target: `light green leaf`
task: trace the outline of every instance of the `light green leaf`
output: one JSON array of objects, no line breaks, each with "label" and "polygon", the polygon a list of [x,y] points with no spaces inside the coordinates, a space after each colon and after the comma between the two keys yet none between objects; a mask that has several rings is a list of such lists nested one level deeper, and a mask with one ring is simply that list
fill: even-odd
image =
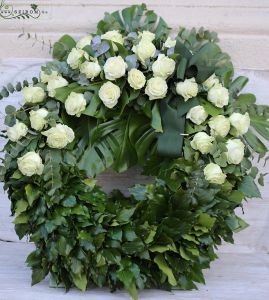
[{"label": "light green leaf", "polygon": [[151,125],[155,130],[157,132],[163,132],[162,124],[159,108],[158,102],[156,100],[152,109],[152,114]]},{"label": "light green leaf", "polygon": [[39,189],[30,184],[27,184],[25,187],[26,196],[29,204],[31,207],[32,205],[34,202],[34,201],[38,199],[41,193],[40,193]]},{"label": "light green leaf", "polygon": [[159,269],[168,277],[168,281],[172,286],[176,286],[177,284],[177,282],[171,269],[167,264],[162,254],[158,254],[154,259],[154,262],[158,265]]},{"label": "light green leaf", "polygon": [[206,213],[201,213],[199,216],[199,223],[204,226],[210,229],[211,228],[212,228],[216,220],[216,218],[214,217],[212,217]]},{"label": "light green leaf", "polygon": [[77,288],[84,292],[85,290],[86,292],[87,284],[87,278],[85,274],[77,274],[71,273],[71,274],[73,281]]}]

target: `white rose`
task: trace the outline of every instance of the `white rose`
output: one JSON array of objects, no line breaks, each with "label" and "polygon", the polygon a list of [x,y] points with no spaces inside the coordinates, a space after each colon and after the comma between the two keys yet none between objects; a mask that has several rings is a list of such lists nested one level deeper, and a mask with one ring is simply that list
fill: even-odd
[{"label": "white rose", "polygon": [[222,184],[225,182],[226,176],[222,171],[218,164],[210,163],[204,169],[204,171],[205,179],[211,183],[216,184]]},{"label": "white rose", "polygon": [[226,146],[228,151],[226,152],[227,158],[227,162],[230,164],[238,164],[243,160],[244,156],[244,150],[245,146],[244,145],[240,139],[231,139],[227,141]]},{"label": "white rose", "polygon": [[77,48],[82,49],[86,46],[91,44],[92,39],[92,35],[88,35],[84,37],[79,40],[76,45]]},{"label": "white rose", "polygon": [[105,82],[101,87],[98,94],[100,98],[106,107],[111,108],[113,108],[118,102],[118,100],[120,96],[120,88],[116,85],[111,82]]},{"label": "white rose", "polygon": [[57,76],[56,78],[52,79],[49,80],[48,83],[47,87],[48,93],[50,97],[54,97],[56,93],[55,89],[60,88],[68,85],[68,81],[61,76]]},{"label": "white rose", "polygon": [[[104,39],[109,40],[113,42],[119,43],[119,44],[123,45],[124,41],[124,39],[123,37],[118,30],[111,30],[113,31],[109,31],[102,35],[101,34],[101,39]],[[113,43],[112,42],[114,51],[116,51],[118,50],[117,46]]]},{"label": "white rose", "polygon": [[7,134],[10,141],[16,142],[23,137],[26,136],[28,130],[27,126],[23,123],[17,120],[16,119],[16,124],[11,127],[7,128]]},{"label": "white rose", "polygon": [[212,74],[207,80],[202,83],[202,84],[204,88],[204,89],[208,90],[214,86],[215,85],[219,84],[220,82],[219,83],[219,78],[214,74]]},{"label": "white rose", "polygon": [[198,150],[203,154],[207,154],[211,151],[213,146],[212,142],[214,141],[214,137],[209,136],[209,135],[204,132],[199,132],[194,135],[193,139],[190,144],[191,144],[191,146],[194,150]]},{"label": "white rose", "polygon": [[44,108],[40,108],[42,109],[35,110],[37,111],[31,110],[29,114],[30,114],[30,119],[31,127],[35,130],[39,131],[43,129],[47,124],[47,120],[45,118],[47,117],[48,113],[48,111]]},{"label": "white rose", "polygon": [[177,83],[176,88],[176,90],[177,94],[181,95],[184,99],[186,101],[189,99],[194,97],[197,96],[198,92],[198,85],[195,80],[195,78],[190,78],[192,79],[186,79],[182,82]]},{"label": "white rose", "polygon": [[46,95],[44,90],[40,87],[24,87],[22,93],[23,91],[23,99],[25,103],[29,103],[33,104],[42,102],[45,99]]},{"label": "white rose", "polygon": [[176,40],[173,40],[169,37],[168,37],[164,44],[164,47],[167,48],[171,48],[175,47],[176,43]]},{"label": "white rose", "polygon": [[105,63],[104,68],[105,78],[109,80],[115,80],[125,75],[127,65],[121,56],[117,56],[108,58]]},{"label": "white rose", "polygon": [[142,63],[143,64],[145,64],[146,60],[154,56],[156,49],[155,45],[153,43],[146,40],[142,40],[135,46],[133,46],[132,51],[136,54],[138,58]]},{"label": "white rose", "polygon": [[157,59],[152,65],[152,70],[155,77],[161,77],[164,79],[166,79],[174,72],[175,68],[175,61],[172,59],[168,57],[163,54],[159,54]]},{"label": "white rose", "polygon": [[83,95],[84,94],[72,92],[71,93],[68,97],[65,102],[65,107],[67,114],[71,115],[75,115],[78,117],[79,117],[86,107],[86,100]]},{"label": "white rose", "polygon": [[246,112],[244,115],[239,113],[233,113],[229,118],[230,122],[233,127],[235,131],[235,136],[243,135],[243,134],[247,133],[248,130],[250,125],[250,118],[248,113]]},{"label": "white rose", "polygon": [[101,70],[101,68],[98,62],[99,61],[94,62],[90,62],[86,61],[80,65],[80,72],[86,75],[86,77],[92,80],[100,74]]},{"label": "white rose", "polygon": [[43,171],[44,167],[43,163],[42,165],[42,160],[39,154],[33,151],[30,151],[21,157],[17,159],[18,168],[23,175],[27,176],[31,176],[37,174],[37,175],[41,175]]},{"label": "white rose", "polygon": [[73,130],[69,127],[67,125],[59,124],[58,124],[54,127],[53,127],[46,131],[42,132],[43,135],[47,136],[47,143],[49,147],[54,148],[62,149],[63,148],[69,143],[70,143],[74,140],[75,136]]},{"label": "white rose", "polygon": [[67,58],[67,62],[70,66],[73,69],[77,69],[80,65],[82,62],[84,57],[88,59],[88,54],[84,51],[80,49],[74,48],[73,48],[69,54]]},{"label": "white rose", "polygon": [[152,42],[155,38],[155,34],[149,31],[142,31],[144,32],[140,32],[139,31],[138,36],[142,41],[142,39],[146,41]]},{"label": "white rose", "polygon": [[165,97],[167,92],[168,88],[166,81],[163,78],[159,77],[153,77],[147,81],[147,85],[145,91],[145,93],[149,96],[149,100],[161,99]]},{"label": "white rose", "polygon": [[128,82],[132,88],[138,90],[136,89],[141,89],[145,84],[146,83],[146,79],[144,75],[140,70],[133,68],[128,73]]},{"label": "white rose", "polygon": [[194,123],[198,125],[202,124],[207,118],[208,117],[208,113],[205,110],[203,106],[199,105],[192,108],[191,108],[187,114],[186,118],[191,120]]},{"label": "white rose", "polygon": [[224,106],[228,105],[229,99],[229,94],[228,89],[227,89],[220,84],[215,84],[208,92],[208,94],[207,99],[217,107],[221,108]]},{"label": "white rose", "polygon": [[211,118],[208,124],[211,130],[210,132],[212,136],[217,136],[226,137],[230,130],[230,120],[222,115],[218,115],[216,116]]},{"label": "white rose", "polygon": [[47,83],[49,80],[57,78],[58,74],[59,75],[57,71],[51,71],[51,74],[47,74],[45,71],[41,71],[40,76],[40,81],[43,83]]}]

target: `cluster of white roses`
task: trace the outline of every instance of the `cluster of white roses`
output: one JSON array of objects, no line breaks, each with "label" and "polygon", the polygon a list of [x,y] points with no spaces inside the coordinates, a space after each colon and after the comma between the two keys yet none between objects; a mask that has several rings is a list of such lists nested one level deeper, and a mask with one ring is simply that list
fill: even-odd
[{"label": "cluster of white roses", "polygon": [[[203,154],[209,154],[213,148],[213,142],[217,136],[226,137],[229,133],[234,136],[237,137],[244,134],[248,131],[250,124],[250,119],[248,113],[242,114],[234,112],[229,118],[222,115],[218,115],[211,118],[208,123],[210,130],[210,136],[205,132],[199,132],[195,134],[190,144],[192,148],[199,151]],[[207,100],[217,107],[221,108],[229,104],[229,92],[219,81],[218,77],[214,74],[203,83],[203,87],[207,92]],[[226,155],[228,165],[229,164],[239,164],[244,157],[244,145],[239,138],[231,138],[226,143],[227,150]],[[184,99],[186,101],[193,97],[197,96],[199,88],[193,77],[177,84],[176,89],[178,94],[180,94]],[[210,183],[220,184],[224,183],[226,176],[218,165],[213,163],[211,163],[205,167],[204,172],[206,178]],[[186,117],[195,124],[200,125],[208,118],[208,114],[202,105],[198,105],[192,108],[191,108]]]},{"label": "cluster of white roses", "polygon": [[[149,100],[162,99],[167,95],[168,87],[166,80],[174,73],[176,64],[174,60],[164,54],[158,54],[157,59],[151,64],[151,69],[147,70],[147,62],[156,56],[157,50],[154,44],[155,34],[148,31],[139,32],[135,43],[131,49],[146,71],[152,71],[152,77],[147,80],[143,72],[137,68],[133,68],[128,71],[127,80],[131,88],[139,90],[145,87],[145,93],[149,98]],[[117,104],[121,94],[120,86],[112,82],[125,76],[128,68],[124,59],[119,55],[108,57],[102,68],[97,59],[90,56],[83,49],[86,45],[91,45],[93,38],[90,34],[78,41],[67,57],[67,63],[73,69],[77,69],[90,80],[94,80],[103,70],[106,81],[99,89],[98,94],[104,105],[111,109]],[[191,142],[191,147],[203,154],[209,154],[213,148],[213,142],[217,136],[226,137],[229,133],[236,137],[246,133],[250,124],[249,114],[233,113],[229,118],[219,114],[209,119],[208,123],[210,130],[210,136],[205,132],[199,132],[195,134]],[[202,85],[202,89],[207,92],[207,100],[217,107],[222,108],[229,103],[229,92],[221,83],[214,73]],[[48,147],[61,149],[74,140],[74,131],[66,125],[58,124],[57,125],[41,133],[47,137]],[[42,161],[38,153],[28,152],[22,157],[18,159],[18,167],[24,175],[29,176],[42,172],[43,168]],[[53,71],[49,74],[41,70],[40,81],[47,86],[47,92],[50,97],[54,97],[57,89],[68,85],[68,81],[64,78],[57,71]],[[82,93],[71,92],[64,103],[67,114],[79,117],[86,107],[87,103]],[[228,164],[239,164],[244,156],[244,145],[240,139],[233,138],[228,140],[226,144],[227,150],[226,155]],[[193,78],[176,83],[176,92],[186,101],[197,96],[200,88],[195,79]],[[31,110],[29,114],[31,128],[37,131],[41,131],[48,126],[48,112],[44,107],[37,110]],[[37,104],[43,102],[47,93],[40,87],[24,87],[23,92],[24,102],[28,104]],[[211,163],[204,170],[205,177],[211,183],[222,184],[225,180],[226,176],[217,164]],[[187,119],[199,126],[207,120],[208,114],[202,105],[197,105],[188,112]],[[15,142],[27,135],[28,129],[24,123],[17,120],[13,127],[8,128],[7,133],[10,140]],[[115,29],[100,36],[101,40],[111,40],[114,52],[118,51],[118,45],[124,45],[125,38]],[[168,37],[162,49],[175,47],[176,41]]]},{"label": "cluster of white roses", "polygon": [[[48,121],[46,118],[49,114],[48,110],[44,108],[41,108],[36,110],[32,110],[29,112],[29,116],[31,128],[37,131],[41,131],[43,135],[47,137],[47,143],[49,147],[54,148],[61,149],[74,140],[74,134],[73,130],[69,127],[62,124],[58,124],[54,127],[52,127],[46,131],[42,131],[46,127],[48,126]],[[41,175],[43,168],[42,160],[39,154],[31,151],[21,157],[17,159],[18,167],[22,174],[27,176],[31,176],[35,174]],[[44,90],[40,87],[25,87],[23,90],[23,98],[25,104],[32,105],[38,104],[44,101],[46,94]],[[15,125],[7,129],[7,134],[9,139],[14,142],[18,142],[21,138],[26,136],[28,132],[28,127],[22,122],[17,119]],[[51,76],[55,76],[55,74],[51,74]]]},{"label": "cluster of white roses", "polygon": [[[103,70],[106,81],[101,87],[98,94],[104,105],[110,109],[117,105],[121,92],[119,86],[112,82],[126,75],[127,65],[123,58],[119,55],[108,58],[103,67],[100,66],[98,60],[89,56],[86,52],[81,50],[86,46],[91,44],[93,36],[89,35],[79,40],[68,56],[67,61],[71,68],[77,69],[89,79],[93,80],[101,74],[99,73]],[[152,65],[153,77],[148,80],[146,80],[144,73],[135,67],[128,71],[127,79],[130,86],[136,90],[141,90],[146,84],[145,92],[149,97],[150,100],[161,99],[166,96],[168,88],[166,80],[175,71],[175,61],[163,54],[159,54],[157,59]],[[138,34],[138,43],[132,47],[132,50],[136,55],[141,64],[145,66],[148,59],[153,58],[156,52],[156,48],[152,41],[155,39],[155,34],[148,31],[143,31]],[[110,40],[112,43],[114,51],[117,52],[118,50],[116,43],[122,45],[124,44],[124,37],[116,30],[111,30],[100,36],[101,40]],[[77,104],[77,101],[73,101],[75,106],[80,106],[76,110],[73,106],[71,111],[79,111],[73,114],[77,115],[86,108],[82,105]],[[163,45],[167,48],[175,47],[175,41],[170,38]]]}]

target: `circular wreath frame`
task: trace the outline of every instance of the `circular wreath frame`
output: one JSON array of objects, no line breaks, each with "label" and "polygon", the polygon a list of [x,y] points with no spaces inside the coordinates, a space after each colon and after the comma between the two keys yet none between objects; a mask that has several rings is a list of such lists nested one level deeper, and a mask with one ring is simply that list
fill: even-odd
[{"label": "circular wreath frame", "polygon": [[[15,144],[9,141],[5,147],[6,157],[0,171],[12,205],[11,210],[16,216],[14,221],[16,232],[20,238],[28,235],[37,248],[27,257],[27,263],[32,269],[32,284],[38,283],[50,273],[55,286],[63,285],[67,290],[74,285],[83,291],[89,286],[109,286],[112,291],[123,287],[137,300],[137,289],[157,287],[167,290],[174,288],[185,289],[197,288],[195,283],[205,283],[202,270],[209,267],[211,261],[217,258],[215,250],[222,240],[233,243],[233,233],[245,228],[247,224],[235,214],[234,209],[241,206],[244,198],[261,196],[253,180],[258,173],[250,160],[254,150],[262,156],[266,153],[265,145],[250,131],[244,138],[247,146],[246,157],[239,166],[227,166],[226,170],[229,180],[222,185],[211,184],[204,179],[203,169],[210,159],[205,155],[201,156],[190,147],[190,138],[178,135],[176,143],[177,158],[166,149],[163,157],[158,150],[165,144],[162,140],[171,128],[164,128],[165,133],[160,133],[160,113],[155,103],[146,104],[144,97],[139,98],[136,91],[127,88],[124,80],[117,82],[122,90],[121,107],[110,111],[99,105],[95,92],[101,87],[98,82],[92,84],[67,66],[66,58],[76,42],[66,34],[53,47],[54,61],[47,63],[43,70],[49,72],[57,70],[72,82],[67,88],[58,88],[54,99],[47,101],[43,106],[50,111],[49,125],[53,126],[59,119],[75,130],[76,140],[63,150],[47,148],[43,137],[30,132],[22,142]],[[237,107],[243,112],[249,111],[254,119],[262,118],[267,123],[268,107],[254,105],[255,97],[250,94],[238,95],[248,80],[241,76],[232,81],[233,69],[229,56],[217,46],[217,35],[202,28],[197,31],[181,28],[178,33],[174,56],[177,62],[176,75],[178,80],[194,77],[201,83],[213,72],[219,76],[229,90],[233,104],[228,108],[232,111]],[[168,37],[169,29],[165,22],[152,11],[148,11],[144,5],[136,5],[107,15],[97,25],[97,36],[115,28],[131,37],[134,31],[148,30],[156,33],[156,43],[159,47]],[[143,174],[155,177],[155,182],[151,184],[137,184],[129,189],[130,196],[125,196],[118,190],[106,195],[97,185],[94,177],[109,168],[122,172],[137,164],[143,167]],[[24,177],[17,169],[16,158],[26,152],[38,149],[45,161],[44,176]],[[91,101],[85,113],[78,120],[64,113],[63,104],[70,91],[83,92]],[[17,111],[9,105],[6,109],[6,125],[14,125],[14,118],[27,122],[27,105]],[[181,101],[177,116],[185,121],[186,113],[195,103]],[[105,42],[96,48],[100,60],[104,59],[107,50],[112,51],[111,43]],[[26,82],[15,87],[9,85],[0,92],[2,98],[30,83]],[[189,125],[184,129],[189,135],[199,131],[202,127]],[[219,113],[218,109],[208,106],[209,115]],[[116,43],[120,54],[125,55],[125,48]],[[37,86],[43,86],[35,77],[32,82]],[[171,107],[177,109],[176,103],[170,101]],[[265,137],[261,129],[254,126],[257,131]],[[85,47],[90,56],[93,49]],[[175,127],[177,134],[181,128]],[[220,137],[218,143],[224,143]]]}]

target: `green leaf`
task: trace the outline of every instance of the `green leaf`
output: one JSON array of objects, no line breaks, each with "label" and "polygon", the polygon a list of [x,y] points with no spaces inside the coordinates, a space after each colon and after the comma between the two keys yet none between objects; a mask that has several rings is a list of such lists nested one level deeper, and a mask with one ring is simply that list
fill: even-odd
[{"label": "green leaf", "polygon": [[19,224],[28,224],[29,219],[29,215],[24,213],[19,214],[17,217],[16,217],[12,223],[16,225]]},{"label": "green leaf", "polygon": [[240,76],[236,78],[231,84],[229,88],[229,93],[234,96],[238,94],[244,87],[247,83],[248,82],[248,78],[244,76]]},{"label": "green leaf", "polygon": [[31,207],[34,202],[34,201],[38,199],[41,193],[39,189],[36,187],[30,184],[27,184],[25,187],[25,191],[28,202]]},{"label": "green leaf", "polygon": [[76,42],[75,41],[72,37],[68,35],[63,35],[53,46],[53,52],[52,54],[54,59],[62,60],[66,58],[68,53],[72,50],[71,49],[75,47],[76,46]]},{"label": "green leaf", "polygon": [[76,204],[77,203],[76,198],[76,197],[71,195],[67,197],[66,197],[63,202],[63,206],[66,207],[74,207]]},{"label": "green leaf", "polygon": [[205,213],[201,213],[199,216],[199,220],[198,220],[200,224],[210,229],[211,228],[212,228],[216,220],[216,218],[215,217],[211,217],[209,214]]},{"label": "green leaf", "polygon": [[76,287],[82,291],[85,292],[87,287],[87,278],[85,274],[75,274],[71,273],[71,276]]},{"label": "green leaf", "polygon": [[34,268],[32,272],[32,286],[38,283],[44,279],[48,273],[48,269]]},{"label": "green leaf", "polygon": [[222,115],[223,114],[223,110],[222,108],[218,108],[214,106],[214,105],[207,101],[202,101],[202,105],[207,113],[212,116]]},{"label": "green leaf", "polygon": [[122,209],[117,216],[117,221],[120,223],[124,223],[129,222],[130,219],[134,213],[136,209],[136,207],[132,207],[134,208],[124,209]]},{"label": "green leaf", "polygon": [[9,115],[14,114],[16,112],[16,108],[15,107],[11,105],[7,105],[5,109],[5,113]]},{"label": "green leaf", "polygon": [[246,197],[251,198],[255,197],[257,198],[261,198],[261,194],[253,178],[254,177],[249,176],[245,176],[240,184],[238,189],[246,195]]},{"label": "green leaf", "polygon": [[172,251],[176,253],[178,252],[174,244],[169,244],[171,245],[154,245],[149,248],[150,251],[153,252],[163,253],[167,251]]},{"label": "green leaf", "polygon": [[251,124],[259,134],[267,140],[269,140],[269,123],[265,117],[259,116],[252,116],[250,117],[251,121]]},{"label": "green leaf", "polygon": [[152,109],[152,114],[151,125],[155,130],[157,132],[163,132],[162,125],[161,117],[160,115],[159,106],[157,101],[156,100]]},{"label": "green leaf", "polygon": [[227,197],[229,200],[238,204],[242,202],[242,201],[245,197],[245,194],[241,191],[236,190],[232,191],[228,196],[227,194]]},{"label": "green leaf", "polygon": [[18,215],[26,210],[27,210],[28,206],[28,202],[27,202],[23,200],[19,200],[18,202],[17,200],[16,207],[15,211],[17,215]]},{"label": "green leaf", "polygon": [[76,258],[72,257],[74,258],[71,258],[71,271],[75,274],[80,274],[82,271],[83,266],[81,262],[81,261]]},{"label": "green leaf", "polygon": [[158,265],[159,269],[168,277],[168,281],[172,286],[176,286],[177,284],[177,282],[171,269],[167,264],[162,254],[158,254],[154,259],[154,262]]},{"label": "green leaf", "polygon": [[258,137],[254,135],[252,131],[249,129],[247,133],[244,136],[244,137],[249,145],[255,152],[260,153],[262,154],[267,152],[267,148]]}]

